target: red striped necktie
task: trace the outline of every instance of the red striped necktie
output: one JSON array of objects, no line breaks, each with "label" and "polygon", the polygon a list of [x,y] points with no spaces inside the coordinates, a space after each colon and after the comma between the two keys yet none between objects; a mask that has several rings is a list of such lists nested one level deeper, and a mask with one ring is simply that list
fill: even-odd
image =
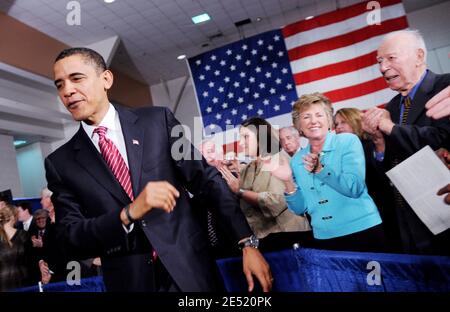
[{"label": "red striped necktie", "polygon": [[108,128],[100,126],[93,131],[99,135],[99,145],[101,153],[104,159],[110,168],[116,178],[131,200],[132,202],[134,199],[132,187],[129,170],[126,164],[119,151],[115,145],[110,139],[106,138],[106,133]]},{"label": "red striped necktie", "polygon": [[[106,133],[108,129],[106,127],[100,126],[93,131],[99,135],[99,145],[102,155],[105,160],[122,187],[133,202],[134,199],[131,181],[128,167],[127,166],[119,151],[112,141],[106,137]],[[156,250],[152,247],[152,258],[154,262],[158,258]]]}]

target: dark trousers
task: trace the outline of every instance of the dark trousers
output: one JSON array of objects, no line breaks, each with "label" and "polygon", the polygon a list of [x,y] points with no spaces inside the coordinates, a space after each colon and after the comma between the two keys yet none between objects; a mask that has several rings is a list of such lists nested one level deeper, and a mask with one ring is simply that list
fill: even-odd
[{"label": "dark trousers", "polygon": [[315,239],[315,246],[317,249],[334,250],[346,251],[367,252],[386,252],[386,245],[385,241],[384,232],[381,224],[377,225],[362,231],[343,236],[329,239]]}]

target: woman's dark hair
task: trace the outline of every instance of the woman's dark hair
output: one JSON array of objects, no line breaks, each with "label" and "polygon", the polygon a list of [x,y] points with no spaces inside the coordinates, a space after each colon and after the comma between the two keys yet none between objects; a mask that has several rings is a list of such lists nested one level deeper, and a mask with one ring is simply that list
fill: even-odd
[{"label": "woman's dark hair", "polygon": [[257,140],[257,152],[258,156],[262,156],[273,155],[281,151],[281,146],[277,131],[276,133],[271,125],[271,124],[264,119],[259,117],[252,117],[242,122],[240,126],[248,128],[251,131],[256,134]]}]

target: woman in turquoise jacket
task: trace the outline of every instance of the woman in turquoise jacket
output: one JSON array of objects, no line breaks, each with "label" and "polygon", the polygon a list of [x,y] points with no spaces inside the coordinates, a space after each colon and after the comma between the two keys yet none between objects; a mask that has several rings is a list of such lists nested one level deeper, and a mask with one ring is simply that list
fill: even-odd
[{"label": "woman in turquoise jacket", "polygon": [[285,183],[285,196],[288,208],[297,214],[302,215],[306,213],[311,216],[311,224],[317,248],[324,249],[359,251],[384,251],[384,236],[381,226],[381,219],[376,206],[368,193],[365,183],[365,162],[363,148],[360,141],[356,135],[347,133],[336,135],[330,131],[332,123],[332,112],[330,100],[320,93],[316,93],[302,96],[295,104],[292,112],[294,124],[301,133],[310,140],[307,147],[297,152],[290,161],[290,165],[283,159],[278,167],[272,167],[271,172]]}]

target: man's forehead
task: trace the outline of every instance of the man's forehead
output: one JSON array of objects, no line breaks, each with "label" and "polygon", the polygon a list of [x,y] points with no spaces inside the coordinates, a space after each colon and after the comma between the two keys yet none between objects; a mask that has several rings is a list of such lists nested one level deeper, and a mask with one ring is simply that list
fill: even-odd
[{"label": "man's forehead", "polygon": [[93,63],[91,62],[86,58],[80,55],[71,55],[55,62],[54,66],[54,70],[55,72],[63,70],[65,73],[69,75],[75,72],[88,72],[96,69]]}]

